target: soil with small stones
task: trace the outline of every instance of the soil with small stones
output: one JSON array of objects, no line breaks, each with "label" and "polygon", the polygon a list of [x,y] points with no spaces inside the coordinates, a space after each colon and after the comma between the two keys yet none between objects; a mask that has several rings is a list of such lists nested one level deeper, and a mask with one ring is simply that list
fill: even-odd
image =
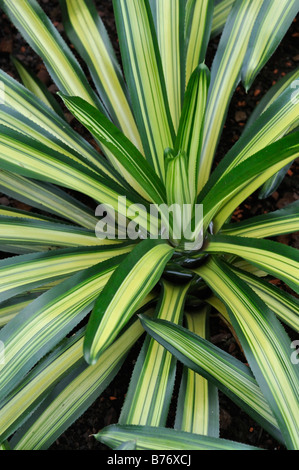
[{"label": "soil with small stones", "polygon": [[[299,31],[297,18],[293,23],[282,42],[272,57],[255,80],[249,92],[247,94],[241,84],[233,96],[215,162],[219,161],[239,138],[251,113],[264,95],[276,82],[299,65]],[[86,412],[51,446],[50,450],[106,450],[105,446],[99,443],[91,436],[102,428],[117,421],[127,389],[132,370],[142,343],[141,339],[130,353],[119,373],[109,386]],[[283,447],[270,436],[254,421],[224,395],[220,391],[220,433],[221,437],[269,449],[283,449]],[[40,58],[30,48],[4,14],[0,12],[0,67],[14,77],[19,78],[10,60],[11,53],[36,73],[54,95],[57,90]],[[256,192],[235,211],[233,218],[236,222],[248,217],[265,213],[282,208],[288,204],[299,199],[299,162],[295,161],[277,190],[266,200],[259,200]],[[239,347],[230,331],[216,316],[211,318],[211,341],[218,346],[244,362],[246,362]],[[111,1],[103,1],[97,0],[96,4],[100,15],[104,22],[118,57],[120,57]],[[67,41],[63,28],[58,0],[38,0],[58,30]],[[30,210],[30,207],[0,193],[0,203],[22,209]],[[299,237],[297,233],[276,238],[282,243],[299,248]],[[210,43],[207,56],[207,66],[211,66],[219,40],[217,37]],[[174,392],[173,404],[170,409],[168,425],[172,424],[175,413],[175,404],[178,393],[179,375]],[[67,111],[66,116],[73,127],[90,140],[89,136]],[[88,78],[89,72],[78,56],[78,58]],[[291,339],[295,339],[293,332],[287,329]],[[274,281],[284,289],[290,290],[278,281]],[[92,202],[80,195],[84,202]],[[77,53],[71,45],[73,53]],[[182,370],[179,364],[179,374]]]}]

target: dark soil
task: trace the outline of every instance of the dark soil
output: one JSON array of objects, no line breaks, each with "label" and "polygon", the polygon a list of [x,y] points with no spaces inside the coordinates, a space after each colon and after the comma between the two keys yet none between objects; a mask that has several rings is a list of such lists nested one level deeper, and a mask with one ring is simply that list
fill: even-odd
[{"label": "dark soil", "polygon": [[[299,66],[299,34],[298,21],[295,20],[278,49],[258,76],[248,94],[240,84],[233,97],[227,118],[226,125],[219,146],[217,159],[221,158],[238,139],[252,111],[266,92],[273,85],[287,73]],[[117,422],[132,370],[137,354],[142,342],[140,340],[131,353],[117,377],[88,410],[52,445],[51,450],[102,450],[107,448],[90,436],[105,426]],[[268,449],[282,449],[281,445],[270,436],[255,422],[220,392],[220,417],[221,437],[246,443]],[[17,78],[17,74],[10,61],[10,54],[14,55],[33,70],[55,95],[56,90],[41,60],[30,48],[4,14],[0,13],[0,68]],[[255,193],[235,211],[234,220],[238,221],[248,217],[273,211],[299,199],[299,165],[298,161],[293,164],[279,188],[266,200],[259,200]],[[211,341],[240,359],[246,361],[242,354],[231,333],[217,317],[211,319]],[[96,4],[119,57],[119,49],[113,16],[111,1],[98,0]],[[40,0],[40,3],[57,28],[64,37],[58,0]],[[280,242],[299,248],[299,233],[288,236],[277,237]],[[5,204],[24,209],[31,210],[22,204],[5,196],[0,193],[0,204]],[[215,38],[208,47],[207,66],[211,65],[219,39]],[[77,130],[83,131],[69,114],[68,119]],[[169,425],[171,423],[175,410],[175,404],[170,411]],[[174,394],[174,404],[178,391],[177,384]],[[80,61],[88,77],[88,69]],[[293,337],[293,332],[288,331]]]}]

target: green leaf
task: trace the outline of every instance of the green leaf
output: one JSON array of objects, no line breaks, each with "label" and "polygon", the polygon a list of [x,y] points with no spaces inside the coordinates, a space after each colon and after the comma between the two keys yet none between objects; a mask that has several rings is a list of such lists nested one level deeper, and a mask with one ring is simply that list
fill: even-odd
[{"label": "green leaf", "polygon": [[85,157],[79,154],[52,134],[21,114],[17,111],[7,106],[3,105],[0,108],[0,124],[5,126],[29,137],[34,139],[50,148],[65,155],[76,162],[78,162],[82,165],[91,170],[97,175],[100,169],[92,161],[87,161]]},{"label": "green leaf", "polygon": [[47,222],[56,223],[58,222],[57,219],[52,218],[44,216],[43,215],[32,212],[27,211],[0,205],[0,219],[4,220],[3,219],[3,216],[13,218],[27,219],[43,221]]},{"label": "green leaf", "polygon": [[229,173],[230,171],[241,163],[247,161],[249,157],[266,148],[289,132],[289,130],[299,122],[299,91],[293,88],[293,81],[284,92],[281,94],[267,107],[265,111],[258,116],[250,126],[246,128],[237,142],[220,162],[202,191],[201,198],[217,183]]},{"label": "green leaf", "polygon": [[246,124],[244,131],[248,129],[261,115],[264,112],[282,95],[284,91],[288,89],[291,86],[293,86],[293,91],[295,91],[296,80],[299,79],[299,66],[294,70],[293,70],[277,81],[266,93],[258,103],[249,117]]},{"label": "green leaf", "polygon": [[11,450],[11,449],[7,441],[6,441],[0,444],[0,450]]},{"label": "green leaf", "polygon": [[[124,204],[119,204],[119,195],[123,192],[120,186],[115,183],[107,177],[99,176],[78,163],[59,153],[54,151],[30,138],[23,135],[20,141],[20,134],[10,129],[2,127],[0,138],[0,159],[3,169],[11,171],[21,175],[31,177],[40,180],[50,182],[74,189],[83,193],[94,199],[98,202],[112,207],[114,211],[120,210],[122,215],[126,216],[128,207],[132,206],[132,202],[127,198]],[[140,210],[140,225],[147,229],[149,215],[146,211],[144,206]],[[151,226],[155,228],[154,217],[151,217]],[[135,193],[130,196],[136,197]]]},{"label": "green leaf", "polygon": [[235,1],[236,0],[215,0],[214,10],[213,15],[212,28],[211,35],[212,37],[216,36],[220,33],[221,33],[224,27],[232,7]]},{"label": "green leaf", "polygon": [[188,330],[172,323],[160,320],[152,320],[143,315],[140,315],[141,322],[146,331],[187,367],[191,369],[213,383],[224,393],[258,422],[271,434],[277,439],[281,441],[281,436],[275,419],[253,375],[247,366],[232,356],[201,337],[196,335]]},{"label": "green leaf", "polygon": [[75,97],[68,98],[63,95],[63,99],[66,105],[72,113],[93,135],[98,140],[108,148],[121,166],[125,169],[128,176],[128,181],[139,194],[156,203],[161,204],[166,202],[165,188],[158,176],[139,151],[106,117],[95,108],[83,100]]},{"label": "green leaf", "polygon": [[135,0],[128,2],[124,0],[118,0],[113,2],[117,28],[124,69],[132,102],[135,117],[142,140],[146,157],[152,164],[160,178],[164,181],[164,148],[173,147],[174,131],[169,108],[163,71],[154,24],[148,0],[141,1]]},{"label": "green leaf", "polygon": [[132,112],[125,82],[113,48],[105,27],[92,0],[62,0],[60,1],[65,29],[68,36],[88,66],[97,89],[103,103],[113,121],[131,141],[134,144],[142,151],[142,145]]},{"label": "green leaf", "polygon": [[299,201],[296,201],[279,210],[247,219],[238,223],[225,224],[221,229],[221,235],[227,235],[262,238],[271,237],[294,232],[299,231]]},{"label": "green leaf", "polygon": [[35,299],[38,294],[27,294],[23,296],[18,296],[12,299],[0,303],[0,327],[2,327],[8,323],[11,320],[24,308],[31,302]]},{"label": "green leaf", "polygon": [[296,0],[273,0],[270,2],[264,2],[263,6],[257,18],[249,43],[242,70],[242,78],[246,91],[250,88],[255,78],[261,69],[269,59],[279,44],[281,40],[286,33],[292,22],[299,10],[298,3]]},{"label": "green leaf", "polygon": [[233,266],[229,266],[233,271],[253,289],[256,293],[281,320],[296,331],[299,331],[299,300],[295,297],[292,296],[284,290],[278,288],[274,285],[259,278]]},{"label": "green leaf", "polygon": [[29,90],[49,107],[53,109],[61,118],[65,119],[63,112],[57,101],[56,101],[54,97],[43,82],[35,75],[23,64],[15,57],[11,57],[13,63],[16,68],[24,86]]},{"label": "green leaf", "polygon": [[[69,152],[75,149],[75,157],[81,156],[82,160],[86,163],[91,163],[93,167],[99,169],[109,176],[113,176],[113,169],[97,151],[75,131],[71,127],[68,123],[49,108],[32,93],[7,74],[0,70],[0,79],[3,85],[5,94],[5,102],[6,120],[8,120],[10,113],[8,108],[12,108],[11,115],[13,119],[14,115],[13,110],[18,111],[17,120],[13,128],[19,125],[18,131],[30,135],[30,122],[35,123],[32,126],[32,132],[35,137],[41,136],[36,140],[44,139],[44,135],[47,140],[47,145],[51,142],[50,146],[57,146],[58,142],[64,143],[68,146]],[[2,120],[4,115],[0,114]],[[23,121],[20,113],[24,117]]]},{"label": "green leaf", "polygon": [[212,237],[204,249],[206,253],[213,253],[217,254],[228,253],[242,257],[251,263],[288,284],[295,292],[299,293],[299,282],[298,278],[299,258],[299,254],[297,249],[290,247],[274,241],[257,239],[244,237],[222,236],[220,235]]},{"label": "green leaf", "polygon": [[19,244],[32,245],[43,245],[61,247],[93,246],[108,245],[116,242],[112,240],[102,240],[96,237],[94,231],[89,230],[79,227],[58,223],[54,223],[43,221],[26,219],[18,217],[8,217],[4,216],[0,218],[0,240],[3,245]]},{"label": "green leaf", "polygon": [[125,442],[119,445],[115,450],[136,450],[136,441],[132,440]]},{"label": "green leaf", "polygon": [[102,105],[90,86],[80,66],[75,57],[50,20],[46,15],[36,0],[24,0],[21,2],[16,2],[12,0],[1,0],[0,5],[1,7],[28,42],[33,49],[43,60],[46,65],[48,70],[54,81],[60,90],[67,94],[80,96],[102,108]]},{"label": "green leaf", "polygon": [[239,0],[234,3],[227,20],[225,26],[213,63],[211,71],[211,80],[208,99],[203,137],[203,142],[202,153],[200,163],[200,170],[199,189],[201,190],[209,177],[215,151],[222,131],[231,97],[241,77],[241,71],[250,38],[258,15],[264,2],[261,0]]},{"label": "green leaf", "polygon": [[199,195],[199,201],[204,205],[204,227],[206,228],[213,219],[214,233],[218,231],[224,223],[231,215],[234,209],[271,176],[288,163],[295,159],[299,154],[298,133],[294,133],[281,139],[262,150],[251,156],[227,172],[219,182],[219,179],[204,197],[204,193]]},{"label": "green leaf", "polygon": [[[107,387],[118,372],[129,350],[136,342],[143,332],[142,328],[139,321],[135,321],[101,356],[101,360],[92,366],[88,366],[82,359],[79,368],[65,377],[55,388],[52,392],[27,422],[23,428],[12,437],[11,444],[14,450],[32,450],[47,449],[75,420],[79,418]],[[44,373],[50,372],[50,368],[49,370]]]},{"label": "green leaf", "polygon": [[148,239],[137,245],[115,272],[110,281],[97,300],[88,324],[85,338],[84,351],[86,361],[91,364],[95,363],[104,349],[111,344],[121,330],[129,320],[141,301],[152,289],[158,281],[162,273],[167,262],[172,256],[174,249],[164,241]]},{"label": "green leaf", "polygon": [[[153,18],[155,24],[165,81],[170,111],[175,130],[177,130],[180,116],[185,87],[185,46],[184,37],[185,15],[185,0],[149,0],[150,5],[152,10]],[[165,20],[167,17],[167,23]]]},{"label": "green leaf", "polygon": [[286,444],[289,449],[299,449],[299,424],[298,417],[294,411],[297,407],[298,399],[299,375],[290,357],[290,341],[282,327],[274,315],[246,283],[237,277],[225,262],[213,258],[205,265],[195,271],[205,280],[215,293],[226,305],[230,314],[231,320],[243,347],[246,357],[257,380],[278,422],[281,431],[285,439]]},{"label": "green leaf", "polygon": [[[161,346],[151,338],[147,336],[134,368],[129,387],[119,420],[119,424],[129,424],[155,426],[165,426],[173,390],[176,370],[176,364],[174,358]],[[189,287],[189,284],[175,286],[164,280],[162,282],[162,291],[159,303],[156,310],[156,317],[177,323],[181,322],[186,293]]]},{"label": "green leaf", "polygon": [[99,432],[95,437],[99,441],[113,449],[115,449],[121,444],[130,440],[136,441],[136,449],[139,450],[226,450],[262,450],[246,445],[231,441],[189,433],[161,427],[157,431],[157,427],[143,426],[130,426],[110,425]]},{"label": "green leaf", "polygon": [[214,6],[213,1],[209,0],[195,1],[197,0],[187,0],[186,9],[185,42],[186,40],[186,83],[188,83],[194,70],[205,61],[206,53],[211,30]]},{"label": "green leaf", "polygon": [[[219,437],[219,409],[218,392],[217,388],[203,377],[189,368],[184,367],[183,375],[178,400],[176,415],[175,428],[187,432],[204,435],[212,437]],[[208,328],[208,321],[209,306],[204,306],[200,311],[185,314],[186,322],[188,330],[204,338],[209,337]]]},{"label": "green leaf", "polygon": [[0,331],[0,339],[3,343],[5,348],[5,363],[0,366],[1,371],[0,380],[0,401],[18,385],[26,373],[68,333],[84,318],[91,309],[96,298],[123,257],[116,257],[76,274],[40,296],[23,310]]},{"label": "green leaf", "polygon": [[87,206],[64,191],[52,185],[35,181],[29,179],[4,170],[0,170],[0,190],[9,196],[29,205],[64,218],[88,229],[94,230],[98,220]]},{"label": "green leaf", "polygon": [[280,170],[267,181],[264,183],[259,193],[259,199],[264,199],[269,197],[278,188],[285,177],[289,169],[292,165],[293,161]]},{"label": "green leaf", "polygon": [[180,119],[178,132],[175,143],[175,151],[184,150],[189,160],[188,168],[189,188],[193,202],[195,200],[198,189],[199,165],[202,142],[202,133],[209,85],[210,73],[207,67],[203,63],[193,71],[186,90],[182,112]]},{"label": "green leaf", "polygon": [[60,380],[82,361],[83,342],[84,330],[81,330],[70,338],[65,340],[51,353],[38,364],[25,378],[20,384],[1,404],[0,412],[1,426],[1,430],[0,439],[2,440],[7,438],[15,432],[28,418],[35,408],[43,401],[46,396]]},{"label": "green leaf", "polygon": [[129,252],[134,247],[126,244],[119,244],[119,245],[100,247],[86,247],[58,250],[13,257],[0,261],[0,302],[13,296],[45,284],[50,281],[62,278],[81,270],[86,269],[100,262]]}]

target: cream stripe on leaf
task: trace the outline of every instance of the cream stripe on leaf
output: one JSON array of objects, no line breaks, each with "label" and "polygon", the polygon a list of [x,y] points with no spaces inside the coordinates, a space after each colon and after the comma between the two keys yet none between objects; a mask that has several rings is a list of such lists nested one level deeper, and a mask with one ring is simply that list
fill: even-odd
[{"label": "cream stripe on leaf", "polygon": [[100,168],[95,164],[87,160],[76,151],[68,146],[56,137],[14,109],[4,105],[1,105],[0,112],[0,124],[3,125],[20,133],[28,136],[56,151],[60,152],[76,162],[80,163],[90,170],[94,171],[96,175],[101,172]]},{"label": "cream stripe on leaf", "polygon": [[[216,180],[215,184],[209,189],[203,191],[198,198],[198,202],[202,203],[204,208],[204,227],[207,228],[210,222],[213,221],[214,233],[217,233],[238,206],[242,202],[270,177],[287,164],[298,157],[299,153],[298,132],[285,137],[254,154],[227,172],[225,176],[219,181]],[[212,176],[213,177],[216,169]]]},{"label": "cream stripe on leaf", "polygon": [[187,87],[184,99],[184,103],[180,119],[178,131],[175,143],[175,151],[184,150],[188,158],[188,173],[189,185],[192,202],[195,200],[198,188],[199,166],[202,142],[202,136],[205,113],[208,91],[210,76],[208,68],[203,63],[196,68],[192,74]]},{"label": "cream stripe on leaf", "polygon": [[[10,115],[12,120],[14,113],[10,113],[8,107],[24,116],[24,123],[21,124],[22,118],[18,115],[18,122],[20,126],[19,132],[25,132],[25,129],[30,132],[29,122],[34,122],[33,131],[36,138],[36,131],[38,128],[41,140],[45,137],[49,140],[49,134],[65,144],[69,147],[69,152],[75,149],[75,157],[82,156],[82,161],[92,164],[92,168],[97,168],[112,177],[113,167],[85,140],[76,132],[72,128],[66,121],[49,108],[32,93],[7,74],[0,70],[0,79],[3,84],[5,95],[6,112]],[[51,145],[57,145],[54,138]]]},{"label": "cream stripe on leaf", "polygon": [[212,259],[205,265],[195,271],[204,278],[217,295],[222,299],[229,311],[233,325],[238,335],[251,368],[276,418],[288,449],[299,449],[299,415],[294,411],[298,409],[298,401],[299,379],[298,369],[292,362],[290,356],[290,340],[279,322],[274,315],[248,285],[234,274],[227,264],[217,259]]},{"label": "cream stripe on leaf", "polygon": [[[184,367],[183,375],[181,383],[176,414],[175,428],[187,432],[215,437],[219,437],[219,409],[218,390],[214,385],[198,374],[189,368]],[[200,310],[190,313],[185,313],[185,317],[188,330],[204,338],[209,336],[208,328],[209,306],[204,306]]]},{"label": "cream stripe on leaf", "polygon": [[214,0],[203,0],[199,1],[195,0],[187,0],[186,8],[187,12],[186,19],[185,35],[186,49],[186,83],[187,85],[193,72],[199,65],[205,61],[207,47],[210,36],[214,6]]},{"label": "cream stripe on leaf", "polygon": [[[80,165],[61,154],[52,150],[45,146],[26,136],[19,140],[19,133],[2,126],[0,138],[0,159],[3,169],[14,172],[23,176],[31,177],[40,180],[50,182],[74,189],[87,195],[94,199],[99,203],[112,207],[114,211],[120,211],[122,215],[127,216],[127,209],[133,204],[128,197],[123,205],[119,203],[119,195],[122,194],[122,188],[112,180],[107,177],[96,176],[95,173]],[[145,206],[140,209],[140,226],[147,230],[149,219],[149,215],[146,211]],[[151,226],[156,230],[158,223],[157,218],[151,217]],[[139,198],[136,192],[132,196],[134,202],[144,202],[144,200]],[[127,192],[128,196],[131,194]]]},{"label": "cream stripe on leaf", "polygon": [[120,255],[74,275],[70,278],[41,295],[23,310],[0,331],[0,339],[3,343],[5,348],[5,364],[0,365],[0,402],[18,385],[26,373],[68,333],[83,319],[92,308],[95,300],[114,271],[124,257]]},{"label": "cream stripe on leaf", "polygon": [[61,278],[90,267],[100,262],[122,254],[128,253],[132,249],[133,245],[129,245],[125,243],[112,246],[97,247],[88,247],[65,249],[19,256],[10,258],[0,261],[0,302],[13,296],[45,284],[50,281]]},{"label": "cream stripe on leaf", "polygon": [[203,251],[209,253],[230,253],[241,257],[270,274],[282,280],[292,288],[295,292],[299,293],[299,280],[298,276],[299,262],[299,254],[297,249],[282,244],[274,241],[243,237],[225,236],[212,236]]},{"label": "cream stripe on leaf", "polygon": [[299,123],[299,89],[292,86],[296,83],[293,81],[274,102],[270,104],[267,108],[243,133],[238,141],[220,162],[202,191],[201,196],[205,194],[233,168],[245,161],[251,156],[284,136],[291,129]]},{"label": "cream stripe on leaf", "polygon": [[102,355],[101,360],[92,366],[88,366],[83,359],[75,373],[70,373],[55,387],[53,391],[29,419],[23,428],[14,435],[11,441],[14,450],[24,450],[28,449],[32,450],[47,449],[75,420],[79,418],[107,387],[118,372],[128,352],[140,337],[144,331],[141,326],[139,321],[135,321]]},{"label": "cream stripe on leaf", "polygon": [[49,107],[55,111],[61,118],[65,119],[62,109],[57,102],[52,94],[43,82],[26,67],[17,58],[12,56],[11,59],[21,79],[24,86],[42,101]]},{"label": "cream stripe on leaf", "polygon": [[126,85],[114,51],[105,27],[92,0],[62,0],[60,3],[63,16],[65,29],[70,39],[82,57],[88,65],[99,94],[107,110],[113,121],[131,141],[142,151],[142,146],[138,130],[131,109]]},{"label": "cream stripe on leaf", "polygon": [[103,239],[97,238],[94,231],[69,225],[65,225],[60,223],[54,223],[43,221],[26,219],[18,217],[1,216],[0,219],[0,239],[1,245],[23,244],[28,245],[43,245],[58,247],[96,246],[115,244],[115,240]]},{"label": "cream stripe on leaf", "polygon": [[162,451],[169,450],[244,450],[258,450],[258,448],[223,439],[218,439],[211,437],[188,433],[168,428],[159,428],[158,433],[156,427],[127,425],[128,426],[115,425],[111,425],[101,430],[95,437],[98,440],[112,449],[117,449],[120,445],[129,441],[136,441],[136,450],[158,450]]},{"label": "cream stripe on leaf", "polygon": [[125,75],[130,93],[134,113],[142,141],[146,157],[151,162],[160,178],[164,180],[164,149],[173,147],[174,132],[169,107],[163,71],[154,24],[148,0],[141,1],[135,0],[128,2],[124,0],[113,1],[116,22]]},{"label": "cream stripe on leaf", "polygon": [[237,275],[239,277],[245,281],[268,306],[282,321],[290,326],[295,331],[299,331],[299,300],[295,297],[292,296],[287,292],[277,287],[269,282],[267,282],[249,273],[235,267],[236,266],[231,266],[231,268]]},{"label": "cream stripe on leaf", "polygon": [[124,170],[128,176],[128,181],[137,192],[147,199],[159,205],[166,202],[166,195],[164,186],[154,170],[131,141],[98,110],[80,98],[68,98],[63,95],[63,100],[68,108],[77,119],[90,131],[93,136],[110,150],[114,157]]},{"label": "cream stripe on leaf", "polygon": [[57,220],[57,219],[44,216],[40,214],[35,213],[28,211],[18,209],[7,206],[4,206],[0,205],[0,220],[1,218],[1,221],[3,216],[10,217],[17,217],[21,219],[30,219],[34,220],[47,221],[53,223],[59,222]]},{"label": "cream stripe on leaf", "polygon": [[230,101],[233,93],[241,77],[241,70],[251,34],[259,12],[263,4],[263,0],[237,0],[234,4],[229,15],[215,56],[211,71],[211,78],[203,138],[203,145],[200,166],[200,174],[199,187],[201,190],[209,177],[210,172],[216,148],[220,137]]},{"label": "cream stripe on leaf", "polygon": [[1,0],[0,5],[1,7],[20,31],[22,35],[33,49],[44,61],[51,76],[60,90],[67,94],[81,97],[103,109],[100,101],[90,86],[80,66],[75,57],[50,20],[46,15],[36,0]]},{"label": "cream stripe on leaf", "polygon": [[[176,362],[171,354],[151,338],[147,336],[134,368],[129,387],[118,423],[121,424],[129,424],[155,426],[165,426],[173,390],[176,371]],[[182,319],[182,313],[189,284],[175,286],[167,281],[162,280],[162,291],[159,303],[156,309],[156,318],[165,319],[175,323],[180,323]]]},{"label": "cream stripe on leaf", "polygon": [[61,189],[56,186],[31,180],[27,178],[8,172],[4,170],[0,170],[0,188],[2,192],[17,200],[34,207],[59,216],[93,231],[98,221],[98,220],[93,214],[91,210],[81,202],[77,200]]},{"label": "cream stripe on leaf", "polygon": [[256,106],[253,111],[250,115],[248,119],[244,130],[251,126],[260,116],[264,112],[276,101],[289,86],[292,86],[293,91],[297,90],[296,89],[296,82],[299,78],[299,67],[294,70],[290,72],[283,77],[279,79],[277,83],[272,86],[262,98]]},{"label": "cream stripe on leaf", "polygon": [[243,409],[254,419],[258,422],[273,436],[280,441],[282,441],[282,437],[276,421],[249,367],[229,354],[214,345],[210,342],[191,332],[185,328],[163,320],[152,320],[144,315],[140,315],[141,322],[146,331],[157,341],[162,345],[187,367],[199,374],[215,385],[234,402]]},{"label": "cream stripe on leaf", "polygon": [[276,211],[250,218],[245,221],[242,221],[238,223],[233,223],[225,224],[221,229],[221,234],[225,235],[229,235],[249,237],[262,238],[271,237],[294,232],[299,231],[299,201],[295,201],[284,208]]},{"label": "cream stripe on leaf", "polygon": [[[36,0],[17,0],[16,2],[11,0],[1,0],[0,5],[18,28],[31,46],[43,59],[54,81],[62,92],[71,96],[79,96],[99,108],[102,112],[108,114],[102,103],[89,84],[80,66],[75,57],[54,26],[39,5]],[[108,153],[103,148],[104,153]]]},{"label": "cream stripe on leaf", "polygon": [[211,35],[213,37],[219,34],[223,29],[235,0],[215,0],[214,3],[215,3],[214,8],[212,24],[212,28]]},{"label": "cream stripe on leaf", "polygon": [[175,251],[167,242],[159,240],[147,239],[138,244],[114,273],[106,287],[98,298],[89,320],[85,337],[84,349],[84,353],[86,361],[91,364],[95,363],[105,348],[110,345],[135,312],[143,298],[150,292],[159,280],[166,265]]},{"label": "cream stripe on leaf", "polygon": [[170,111],[175,130],[176,132],[178,127],[185,87],[185,43],[184,38],[185,16],[185,0],[149,0],[156,29],[161,59],[164,73]]},{"label": "cream stripe on leaf", "polygon": [[0,327],[2,327],[15,317],[18,313],[30,303],[37,297],[38,293],[34,293],[28,294],[21,296],[17,296],[13,298],[6,301],[0,303]]},{"label": "cream stripe on leaf", "polygon": [[247,91],[251,86],[255,78],[261,69],[269,59],[286,33],[293,20],[299,11],[298,0],[273,0],[270,2],[266,0],[257,18],[249,43],[242,70],[242,80]]},{"label": "cream stripe on leaf", "polygon": [[29,417],[35,409],[39,406],[55,385],[60,380],[73,369],[78,370],[82,362],[83,343],[84,329],[82,329],[71,337],[66,339],[51,353],[37,365],[1,404],[0,411],[1,428],[0,440],[2,441],[14,433]]}]

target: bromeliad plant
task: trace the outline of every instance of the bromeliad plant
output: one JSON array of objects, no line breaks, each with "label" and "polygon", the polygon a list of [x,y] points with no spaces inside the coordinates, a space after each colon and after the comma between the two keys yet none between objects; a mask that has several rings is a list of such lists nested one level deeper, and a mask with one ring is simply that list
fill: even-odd
[{"label": "bromeliad plant", "polygon": [[[101,430],[95,437],[112,448],[133,449],[247,449],[252,447],[219,438],[218,388],[289,449],[299,449],[298,414],[298,366],[292,362],[291,342],[281,322],[298,331],[298,299],[268,282],[272,277],[280,279],[298,294],[298,251],[270,239],[299,229],[298,202],[283,209],[232,224],[231,214],[256,189],[263,198],[272,193],[299,154],[299,110],[298,69],[286,76],[261,101],[239,140],[211,173],[214,158],[233,92],[241,80],[247,91],[289,27],[298,10],[298,0],[117,0],[113,2],[124,74],[120,68],[105,29],[91,0],[60,0],[66,33],[88,67],[96,90],[91,87],[72,52],[35,0],[1,0],[0,6],[44,62],[66,107],[91,134],[96,145],[92,146],[65,121],[62,109],[44,87],[18,60],[15,64],[26,88],[1,71],[0,190],[40,210],[31,213],[1,206],[0,233],[2,251],[17,254],[0,262],[0,318],[1,328],[0,425],[2,449],[46,449],[95,400],[118,372],[128,352],[146,329],[146,336],[134,370],[118,424]],[[209,342],[209,312],[218,312],[238,341],[248,364],[242,362]],[[177,359],[184,364],[174,428],[165,427],[174,385]],[[93,210],[77,200],[78,191],[105,208],[103,230],[94,231],[99,221]],[[204,62],[209,38],[223,31],[210,73]],[[179,217],[185,205],[191,210],[182,219],[194,230],[182,235]],[[109,222],[114,213],[118,215],[115,239],[103,236],[115,228]],[[133,222],[136,236],[124,241],[124,234]],[[203,219],[197,222],[195,212],[197,205],[203,205]],[[71,195],[64,188],[75,190]]]}]

